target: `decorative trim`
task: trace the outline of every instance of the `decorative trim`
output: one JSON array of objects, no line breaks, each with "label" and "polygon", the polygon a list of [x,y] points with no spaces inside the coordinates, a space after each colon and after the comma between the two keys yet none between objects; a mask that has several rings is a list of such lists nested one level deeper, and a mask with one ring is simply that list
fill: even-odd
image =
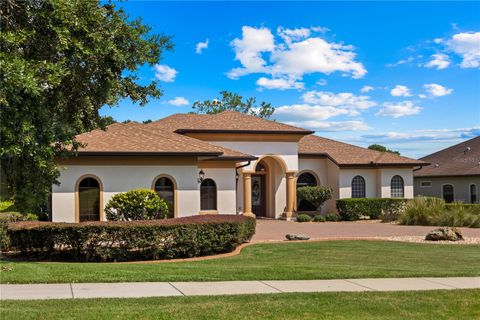
[{"label": "decorative trim", "polygon": [[105,217],[103,196],[104,190],[103,184],[100,178],[97,176],[93,174],[84,174],[78,178],[75,184],[75,190],[74,194],[75,200],[75,223],[79,223],[79,185],[82,180],[86,178],[91,178],[96,179],[99,185],[100,199],[100,221],[106,221]]},{"label": "decorative trim", "polygon": [[155,185],[158,179],[162,178],[162,177],[170,179],[172,181],[174,188],[174,218],[177,218],[178,216],[178,189],[176,180],[170,175],[162,173],[158,175],[153,179],[151,187],[152,190],[155,191]]}]

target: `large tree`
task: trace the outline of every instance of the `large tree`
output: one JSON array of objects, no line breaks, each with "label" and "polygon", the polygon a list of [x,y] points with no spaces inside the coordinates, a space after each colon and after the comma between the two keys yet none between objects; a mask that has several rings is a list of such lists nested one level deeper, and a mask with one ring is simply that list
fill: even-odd
[{"label": "large tree", "polygon": [[1,80],[0,93],[1,115],[1,159],[2,179],[7,190],[1,190],[13,196],[17,206],[23,209],[36,210],[44,202],[52,185],[59,176],[53,157],[74,151],[79,145],[73,140],[76,134],[106,125],[98,111],[103,105],[115,106],[122,98],[129,98],[143,106],[150,97],[160,97],[162,93],[155,81],[138,83],[138,68],[144,64],[153,65],[159,62],[164,51],[172,49],[171,38],[160,34],[151,34],[151,28],[137,19],[130,19],[123,10],[116,8],[112,2],[102,2],[95,0],[1,0],[0,5],[0,46]]},{"label": "large tree", "polygon": [[369,146],[368,145],[368,149],[374,150],[382,152],[387,152],[395,154],[400,155],[400,152],[388,149],[388,148],[382,145],[378,144],[373,144]]},{"label": "large tree", "polygon": [[195,113],[208,114],[213,114],[228,110],[231,110],[256,116],[263,118],[269,118],[273,113],[275,109],[271,105],[270,103],[262,102],[258,106],[256,103],[256,98],[252,97],[244,100],[242,96],[228,91],[220,91],[221,96],[217,99],[194,102],[192,107]]}]

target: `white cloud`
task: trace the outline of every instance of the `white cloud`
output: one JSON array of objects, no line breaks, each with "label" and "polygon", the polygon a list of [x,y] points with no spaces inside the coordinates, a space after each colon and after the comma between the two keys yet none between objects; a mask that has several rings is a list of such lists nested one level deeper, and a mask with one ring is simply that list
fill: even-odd
[{"label": "white cloud", "polygon": [[401,85],[396,85],[390,92],[392,96],[401,97],[407,97],[412,95],[410,90],[408,87]]},{"label": "white cloud", "polygon": [[327,80],[325,79],[319,79],[316,83],[317,85],[324,86],[328,84]]},{"label": "white cloud", "polygon": [[207,40],[203,42],[199,42],[196,44],[196,48],[195,50],[196,54],[201,54],[203,50],[208,48],[209,44],[209,39],[205,39]]},{"label": "white cloud", "polygon": [[399,142],[403,141],[407,142],[418,141],[447,140],[456,139],[466,139],[475,137],[480,135],[480,126],[469,128],[441,129],[436,129],[416,130],[416,131],[407,133],[403,132],[391,132],[375,134],[364,135],[360,138],[366,139],[367,141],[386,142]]},{"label": "white cloud", "polygon": [[354,110],[364,110],[372,107],[377,105],[376,102],[372,101],[369,96],[358,96],[351,93],[340,93],[336,94],[331,92],[315,91],[308,91],[302,95],[302,100],[307,103],[312,104],[324,106],[329,106],[340,107],[345,109]]},{"label": "white cloud", "polygon": [[375,115],[380,116],[398,118],[405,116],[414,115],[419,113],[421,108],[417,106],[416,107],[412,101],[405,101],[397,103],[384,103],[382,109]]},{"label": "white cloud", "polygon": [[309,120],[311,121],[289,122],[285,122],[288,124],[320,132],[320,131],[324,132],[347,131],[363,131],[371,129],[369,126],[362,121],[334,121],[336,122],[325,121]]},{"label": "white cloud", "polygon": [[454,89],[450,89],[438,84],[425,84],[424,87],[428,94],[432,97],[438,97],[448,95],[452,93]]},{"label": "white cloud", "polygon": [[282,120],[303,120],[308,119],[325,120],[337,116],[341,115],[345,115],[349,113],[349,111],[345,109],[342,109],[330,106],[325,106],[302,104],[297,104],[293,105],[289,105],[278,107],[275,110],[274,115],[277,119]]},{"label": "white cloud", "polygon": [[179,106],[189,105],[189,101],[186,98],[182,97],[174,97],[176,98],[167,101],[168,103],[172,105]]},{"label": "white cloud", "polygon": [[371,86],[363,86],[360,91],[363,93],[367,93],[374,90],[375,89]]},{"label": "white cloud", "polygon": [[400,65],[406,64],[412,62],[416,59],[414,56],[410,56],[405,59],[401,60],[400,60],[394,63],[387,64],[388,67],[394,67]]},{"label": "white cloud", "polygon": [[156,64],[154,67],[155,72],[155,76],[158,80],[166,82],[173,82],[178,72],[178,71],[172,68],[167,65],[162,65]]},{"label": "white cloud", "polygon": [[438,70],[444,69],[448,67],[451,63],[449,56],[445,54],[440,53],[438,54],[434,54],[430,57],[433,58],[423,66],[431,68],[435,68]]},{"label": "white cloud", "polygon": [[286,42],[284,43],[290,44],[294,41],[299,41],[309,37],[312,31],[308,28],[303,28],[291,29],[280,27],[277,28],[277,34]]},{"label": "white cloud", "polygon": [[450,39],[446,43],[447,47],[452,51],[462,57],[462,61],[460,65],[463,68],[476,68],[480,67],[480,32],[465,32],[456,34]]},{"label": "white cloud", "polygon": [[282,78],[271,79],[263,77],[262,77],[257,80],[256,84],[262,88],[269,89],[277,89],[281,90],[292,89],[302,89],[304,88],[304,84],[303,82],[299,82],[294,79]]}]

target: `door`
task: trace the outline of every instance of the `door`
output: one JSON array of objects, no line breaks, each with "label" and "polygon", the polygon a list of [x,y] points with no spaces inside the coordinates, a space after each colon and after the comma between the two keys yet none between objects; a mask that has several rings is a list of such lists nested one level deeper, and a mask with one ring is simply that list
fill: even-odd
[{"label": "door", "polygon": [[252,175],[251,180],[252,178],[252,197],[251,195],[252,203],[252,210],[254,214],[258,217],[266,217],[266,192],[265,175]]}]

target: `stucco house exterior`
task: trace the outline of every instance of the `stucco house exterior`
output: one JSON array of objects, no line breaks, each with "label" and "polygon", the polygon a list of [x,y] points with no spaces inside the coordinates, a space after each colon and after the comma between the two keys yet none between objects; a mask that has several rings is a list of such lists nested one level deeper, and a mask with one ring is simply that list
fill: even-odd
[{"label": "stucco house exterior", "polygon": [[414,185],[415,195],[433,196],[445,199],[446,202],[458,201],[466,203],[479,203],[480,171],[480,136],[474,138],[444,149],[420,159],[431,164],[414,171]]},{"label": "stucco house exterior", "polygon": [[171,217],[178,217],[202,214],[237,214],[254,215],[258,217],[290,219],[297,209],[296,187],[308,185],[327,185],[334,189],[334,199],[327,202],[321,210],[325,213],[335,212],[335,199],[355,197],[414,197],[413,169],[426,163],[393,154],[370,150],[313,135],[312,131],[231,111],[226,111],[215,115],[175,114],[148,124],[130,123],[118,123],[108,126],[106,131],[96,130],[76,136],[83,146],[76,157],[56,159],[61,171],[59,179],[60,184],[52,187],[52,221],[75,222],[93,220],[105,220],[104,206],[114,194],[138,188],[150,188],[157,191],[169,204]]}]

